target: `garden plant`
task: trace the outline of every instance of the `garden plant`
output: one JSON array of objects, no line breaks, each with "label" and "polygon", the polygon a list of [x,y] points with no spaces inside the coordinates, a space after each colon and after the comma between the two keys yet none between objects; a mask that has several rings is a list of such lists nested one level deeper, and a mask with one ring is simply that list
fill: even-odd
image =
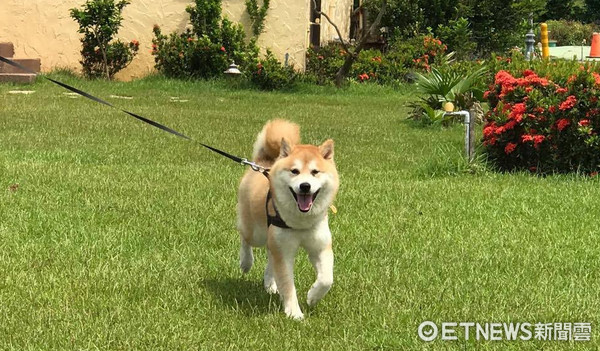
[{"label": "garden plant", "polygon": [[122,24],[122,11],[130,2],[126,0],[87,0],[82,9],[75,8],[71,9],[70,15],[79,24],[79,33],[85,35],[81,38],[82,46],[81,54],[82,58],[81,62],[84,75],[91,78],[104,77],[110,80],[118,72],[129,65],[139,49],[139,42],[135,39],[127,43],[118,40],[113,40]]}]

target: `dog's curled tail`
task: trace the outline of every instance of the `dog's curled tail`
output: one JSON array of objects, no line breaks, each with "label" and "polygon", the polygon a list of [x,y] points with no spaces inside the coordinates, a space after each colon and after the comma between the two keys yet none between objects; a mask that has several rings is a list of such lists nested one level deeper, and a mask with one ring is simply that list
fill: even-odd
[{"label": "dog's curled tail", "polygon": [[280,119],[276,119],[266,123],[262,130],[258,135],[257,139],[254,145],[253,159],[256,161],[269,162],[273,162],[279,157],[282,139],[292,146],[300,143],[300,129],[298,125],[294,123]]}]

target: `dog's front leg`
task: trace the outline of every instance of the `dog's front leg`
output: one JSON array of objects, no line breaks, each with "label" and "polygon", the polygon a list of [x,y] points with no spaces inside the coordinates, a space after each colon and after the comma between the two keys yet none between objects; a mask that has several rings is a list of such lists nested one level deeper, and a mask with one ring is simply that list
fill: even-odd
[{"label": "dog's front leg", "polygon": [[301,320],[304,316],[299,306],[294,281],[294,266],[295,258],[299,245],[299,241],[292,236],[288,234],[286,240],[278,240],[280,235],[286,236],[279,230],[275,230],[270,233],[268,243],[268,249],[269,259],[272,263],[275,277],[275,281],[283,304],[285,314],[289,317],[294,319]]},{"label": "dog's front leg", "polygon": [[333,266],[334,258],[330,241],[322,250],[314,252],[309,252],[309,258],[317,274],[316,280],[307,294],[307,302],[310,307],[315,306],[327,293],[330,289],[333,283]]}]

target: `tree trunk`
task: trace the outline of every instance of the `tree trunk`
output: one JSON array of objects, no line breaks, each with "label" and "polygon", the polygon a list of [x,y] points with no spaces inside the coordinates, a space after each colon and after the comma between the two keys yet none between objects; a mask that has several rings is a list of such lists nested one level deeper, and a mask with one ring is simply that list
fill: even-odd
[{"label": "tree trunk", "polygon": [[[353,52],[347,50],[348,54],[342,66],[336,74],[335,83],[336,87],[340,88],[343,84],[345,79],[349,73],[355,60],[357,59],[359,54],[362,50],[366,44],[368,38],[374,30],[378,27],[385,12],[387,3],[387,0],[383,0],[380,11],[374,22],[370,26],[368,31],[364,32],[359,42]],[[343,40],[340,34],[340,39],[343,43]],[[331,21],[329,22],[335,26]],[[330,19],[326,17],[328,20]]]},{"label": "tree trunk", "polygon": [[342,66],[338,71],[336,74],[335,80],[335,84],[338,88],[342,86],[344,82],[345,79],[349,73],[351,69],[353,64],[361,50],[360,51],[358,47],[357,48],[353,53],[348,53],[348,54]]}]

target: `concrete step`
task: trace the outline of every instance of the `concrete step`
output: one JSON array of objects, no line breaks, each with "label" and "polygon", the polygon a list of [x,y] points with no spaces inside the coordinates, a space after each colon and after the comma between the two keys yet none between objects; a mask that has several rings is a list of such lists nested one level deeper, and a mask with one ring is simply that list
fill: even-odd
[{"label": "concrete step", "polygon": [[[39,73],[41,68],[41,59],[20,59],[12,58],[13,61],[20,64],[26,68],[34,72]],[[0,73],[28,73],[16,67],[0,62]]]},{"label": "concrete step", "polygon": [[14,46],[12,43],[8,42],[0,42],[0,56],[10,58],[14,56]]},{"label": "concrete step", "polygon": [[0,83],[2,82],[23,83],[32,83],[34,82],[36,78],[36,74],[22,73],[0,73]]}]

